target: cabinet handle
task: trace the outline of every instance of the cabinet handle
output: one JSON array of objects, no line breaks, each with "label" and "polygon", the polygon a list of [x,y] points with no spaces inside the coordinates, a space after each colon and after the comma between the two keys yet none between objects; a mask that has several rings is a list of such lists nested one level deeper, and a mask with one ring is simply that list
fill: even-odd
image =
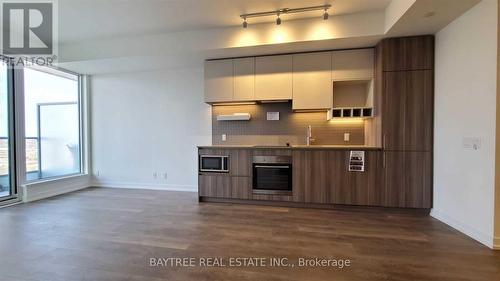
[{"label": "cabinet handle", "polygon": [[383,149],[387,148],[386,147],[386,134],[383,134]]},{"label": "cabinet handle", "polygon": [[386,157],[384,151],[383,153],[383,166],[385,169],[386,165]]}]

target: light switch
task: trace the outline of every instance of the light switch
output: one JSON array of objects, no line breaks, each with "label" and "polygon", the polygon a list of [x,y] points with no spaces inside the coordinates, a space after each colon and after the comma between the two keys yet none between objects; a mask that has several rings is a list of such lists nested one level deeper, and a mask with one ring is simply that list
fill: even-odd
[{"label": "light switch", "polygon": [[479,150],[481,147],[481,138],[479,137],[464,137],[463,140],[463,147],[464,149],[473,150]]},{"label": "light switch", "polygon": [[350,133],[344,133],[344,141],[346,142],[350,141]]},{"label": "light switch", "polygon": [[227,139],[227,135],[226,134],[222,134],[222,141],[226,141]]}]

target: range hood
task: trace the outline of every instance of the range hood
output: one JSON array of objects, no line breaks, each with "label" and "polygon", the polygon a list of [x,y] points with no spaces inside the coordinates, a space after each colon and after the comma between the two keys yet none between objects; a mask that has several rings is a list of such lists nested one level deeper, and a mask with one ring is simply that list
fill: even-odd
[{"label": "range hood", "polygon": [[235,114],[225,115],[217,115],[217,121],[247,121],[251,119],[251,115],[248,113],[233,113]]}]

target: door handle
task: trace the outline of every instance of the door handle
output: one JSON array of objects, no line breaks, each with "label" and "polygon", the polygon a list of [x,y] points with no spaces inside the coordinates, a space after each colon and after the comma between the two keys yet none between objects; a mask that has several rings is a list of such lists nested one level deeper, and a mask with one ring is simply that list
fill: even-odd
[{"label": "door handle", "polygon": [[288,169],[291,167],[287,166],[276,166],[266,165],[268,166],[264,165],[256,165],[253,167],[258,168],[273,168],[284,169]]}]

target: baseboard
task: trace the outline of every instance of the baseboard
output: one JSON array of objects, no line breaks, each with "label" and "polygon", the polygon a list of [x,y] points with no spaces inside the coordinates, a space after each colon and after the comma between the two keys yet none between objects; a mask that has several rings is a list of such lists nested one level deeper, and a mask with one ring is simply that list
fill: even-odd
[{"label": "baseboard", "polygon": [[197,186],[188,185],[174,184],[168,184],[136,183],[130,182],[108,181],[100,181],[94,180],[96,181],[92,181],[91,186],[99,187],[118,188],[140,189],[155,190],[175,191],[192,192],[197,192],[198,190]]},{"label": "baseboard", "polygon": [[493,249],[496,250],[500,250],[500,237],[496,237],[494,238]]},{"label": "baseboard", "polygon": [[492,249],[494,248],[493,240],[494,240],[492,235],[489,235],[472,227],[461,222],[441,212],[432,209],[430,215],[434,218],[444,223],[461,232],[475,240],[479,242]]},{"label": "baseboard", "polygon": [[90,177],[87,175],[81,175],[77,176],[53,180],[38,183],[34,183],[26,185],[22,187],[22,192],[23,202],[31,202],[55,196],[87,188],[90,186]]}]

